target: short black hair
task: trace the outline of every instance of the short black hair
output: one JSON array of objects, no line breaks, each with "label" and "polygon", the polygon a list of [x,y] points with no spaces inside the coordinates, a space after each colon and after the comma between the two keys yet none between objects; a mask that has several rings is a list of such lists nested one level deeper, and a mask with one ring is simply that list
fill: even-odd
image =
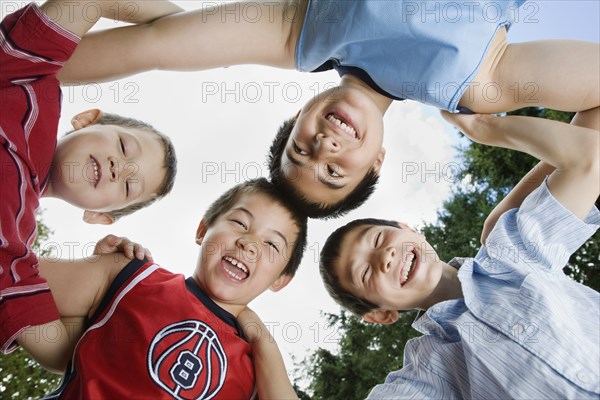
[{"label": "short black hair", "polygon": [[278,187],[301,212],[311,218],[319,218],[323,219],[336,218],[340,217],[362,205],[372,194],[379,180],[379,176],[372,167],[354,189],[345,198],[338,202],[333,204],[320,203],[312,201],[295,189],[290,183],[283,172],[281,166],[281,159],[290,135],[294,127],[296,120],[296,116],[292,118],[285,120],[279,128],[275,137],[270,147],[268,158],[268,162],[270,177],[274,185]]},{"label": "short black hair", "polygon": [[293,251],[289,256],[288,263],[280,275],[285,275],[294,276],[300,264],[307,242],[307,217],[294,207],[289,205],[286,197],[270,182],[264,178],[258,178],[243,182],[229,189],[211,204],[205,213],[203,217],[207,227],[211,226],[219,216],[226,212],[245,194],[257,193],[266,195],[287,210],[298,228],[298,232]]},{"label": "short black hair", "polygon": [[387,226],[401,228],[398,222],[389,220],[370,218],[353,220],[352,221],[334,231],[327,239],[321,251],[320,256],[319,270],[324,284],[328,293],[339,305],[358,316],[362,316],[367,313],[378,308],[378,305],[351,293],[342,287],[339,280],[339,276],[335,273],[334,268],[335,263],[339,261],[341,244],[348,233],[354,229],[364,225]]}]

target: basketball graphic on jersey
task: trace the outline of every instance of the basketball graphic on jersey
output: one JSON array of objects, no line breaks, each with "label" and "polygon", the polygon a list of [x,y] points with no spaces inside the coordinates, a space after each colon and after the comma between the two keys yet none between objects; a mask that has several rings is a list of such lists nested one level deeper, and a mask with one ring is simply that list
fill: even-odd
[{"label": "basketball graphic on jersey", "polygon": [[217,334],[214,330],[205,323],[197,320],[188,320],[168,325],[155,335],[150,345],[147,357],[148,370],[153,381],[174,398],[183,400],[200,399],[208,400],[214,398],[223,386],[227,371],[227,358]]}]

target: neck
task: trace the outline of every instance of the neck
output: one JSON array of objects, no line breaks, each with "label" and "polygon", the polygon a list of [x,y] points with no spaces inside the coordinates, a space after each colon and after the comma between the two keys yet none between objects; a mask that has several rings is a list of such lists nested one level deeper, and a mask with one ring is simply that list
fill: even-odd
[{"label": "neck", "polygon": [[463,296],[461,283],[458,278],[458,270],[455,268],[445,263],[442,263],[442,274],[439,282],[435,289],[425,302],[423,309],[425,310],[435,304],[443,301],[462,298]]},{"label": "neck", "polygon": [[342,78],[339,87],[347,87],[359,90],[371,98],[383,115],[387,110],[391,104],[393,100],[390,98],[381,94],[373,89],[362,80],[354,76],[349,74],[345,74]]},{"label": "neck", "polygon": [[227,303],[217,300],[209,294],[209,293],[206,289],[202,284],[202,283],[196,274],[194,273],[193,278],[198,286],[202,289],[207,296],[209,296],[214,303],[231,314],[236,318],[237,318],[240,313],[243,309],[247,307],[246,305],[240,305]]}]

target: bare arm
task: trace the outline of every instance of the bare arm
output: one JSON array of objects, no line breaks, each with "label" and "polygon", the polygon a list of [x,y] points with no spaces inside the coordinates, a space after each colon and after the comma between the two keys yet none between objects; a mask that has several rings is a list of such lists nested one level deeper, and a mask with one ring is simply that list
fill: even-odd
[{"label": "bare arm", "polygon": [[76,84],[111,80],[150,70],[201,70],[243,64],[259,64],[292,69],[295,65],[294,55],[297,36],[301,27],[307,0],[281,0],[273,2],[223,3],[210,5],[201,9],[168,16],[147,24],[130,26],[91,33],[85,36],[70,60],[58,75],[62,83]]},{"label": "bare arm", "polygon": [[272,399],[285,400],[298,398],[289,379],[282,357],[276,342],[258,316],[250,309],[246,307],[238,316],[238,320],[244,332],[252,347],[254,367],[256,376],[256,383],[258,390],[258,397],[265,400]]},{"label": "bare arm", "polygon": [[[474,141],[484,144],[512,149],[525,152],[543,161],[556,169],[549,177],[548,186],[554,197],[565,207],[582,220],[586,217],[600,192],[600,133],[596,130],[544,119],[517,116],[497,117],[486,115],[462,115],[442,113],[445,118],[456,126]],[[531,190],[521,186],[516,189]]]},{"label": "bare arm", "polygon": [[86,318],[92,315],[98,306],[110,284],[116,275],[130,260],[121,254],[110,254],[82,260],[50,260],[40,259],[40,274],[47,280],[61,317],[61,321],[54,321],[47,324],[31,327],[22,332],[17,340],[22,347],[37,361],[46,368],[55,372],[63,372],[71,357],[75,345],[84,330]]}]

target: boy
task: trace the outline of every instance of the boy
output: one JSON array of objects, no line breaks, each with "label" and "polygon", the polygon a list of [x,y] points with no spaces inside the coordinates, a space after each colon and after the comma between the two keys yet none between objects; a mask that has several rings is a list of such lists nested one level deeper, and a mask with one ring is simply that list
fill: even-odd
[{"label": "boy", "polygon": [[[452,111],[465,108],[481,113],[497,113],[534,105],[569,111],[583,111],[600,106],[599,51],[597,43],[551,41],[517,44],[507,44],[506,31],[513,21],[531,18],[531,7],[520,8],[522,0],[464,2],[444,1],[329,1],[283,0],[278,2],[229,3],[163,18],[147,26],[131,27],[86,37],[62,75],[68,81],[85,81],[125,75],[151,69],[194,70],[239,64],[259,64],[315,72],[335,68],[342,77],[340,85],[322,93],[303,107],[297,116],[284,123],[271,147],[269,168],[273,181],[283,187],[310,217],[335,217],[357,207],[367,199],[374,188],[385,154],[382,144],[383,128],[382,118],[393,99],[411,99]],[[104,43],[103,52],[120,61],[107,66],[93,57],[99,41]],[[114,41],[118,46],[105,45]]]},{"label": "boy", "polygon": [[[288,284],[298,267],[306,242],[306,218],[289,207],[271,183],[262,178],[240,184],[225,193],[210,206],[200,223],[195,237],[200,250],[193,276],[187,279],[149,262],[127,260],[119,255],[101,256],[97,262],[64,260],[54,263],[40,262],[40,271],[48,281],[62,318],[69,330],[69,346],[58,346],[51,340],[40,343],[36,359],[45,361],[45,365],[64,370],[72,354],[71,349],[80,336],[61,391],[61,398],[188,398],[249,399],[253,395],[256,377],[260,398],[289,398],[295,396],[276,346],[261,322],[246,309],[247,304],[267,289],[280,290]],[[252,344],[252,353],[240,330],[239,321]],[[24,337],[40,341],[33,329]]]},{"label": "boy", "polygon": [[320,269],[327,289],[337,302],[370,322],[388,324],[395,322],[402,310],[422,310],[412,326],[424,335],[409,341],[405,348],[403,369],[390,373],[385,382],[372,390],[369,398],[597,398],[600,393],[599,348],[600,333],[598,328],[600,297],[598,292],[571,280],[561,271],[569,256],[600,227],[600,214],[593,204],[600,193],[599,131],[553,121],[524,117],[506,117],[451,115],[446,113],[445,117],[473,140],[482,143],[525,151],[547,163],[524,178],[498,207],[503,211],[474,259],[453,260],[450,265],[440,261],[434,250],[424,237],[403,224],[378,220],[357,220],[339,229],[329,237],[322,251]]},{"label": "boy", "polygon": [[[24,328],[58,321],[59,316],[45,280],[39,276],[36,257],[31,248],[37,232],[35,214],[40,197],[57,197],[84,209],[84,220],[89,223],[110,224],[120,217],[135,211],[166,195],[172,189],[176,168],[176,162],[172,144],[168,138],[146,123],[90,109],[77,115],[71,120],[75,130],[57,143],[56,136],[61,103],[61,94],[56,74],[74,50],[81,36],[102,16],[125,16],[130,21],[146,22],[180,9],[167,2],[152,2],[150,6],[135,2],[83,1],[76,2],[49,0],[40,7],[33,3],[5,18],[0,27],[0,100],[2,107],[0,118],[0,166],[2,201],[0,212],[0,347],[3,353],[13,351]],[[139,12],[124,11],[136,4]]]}]

